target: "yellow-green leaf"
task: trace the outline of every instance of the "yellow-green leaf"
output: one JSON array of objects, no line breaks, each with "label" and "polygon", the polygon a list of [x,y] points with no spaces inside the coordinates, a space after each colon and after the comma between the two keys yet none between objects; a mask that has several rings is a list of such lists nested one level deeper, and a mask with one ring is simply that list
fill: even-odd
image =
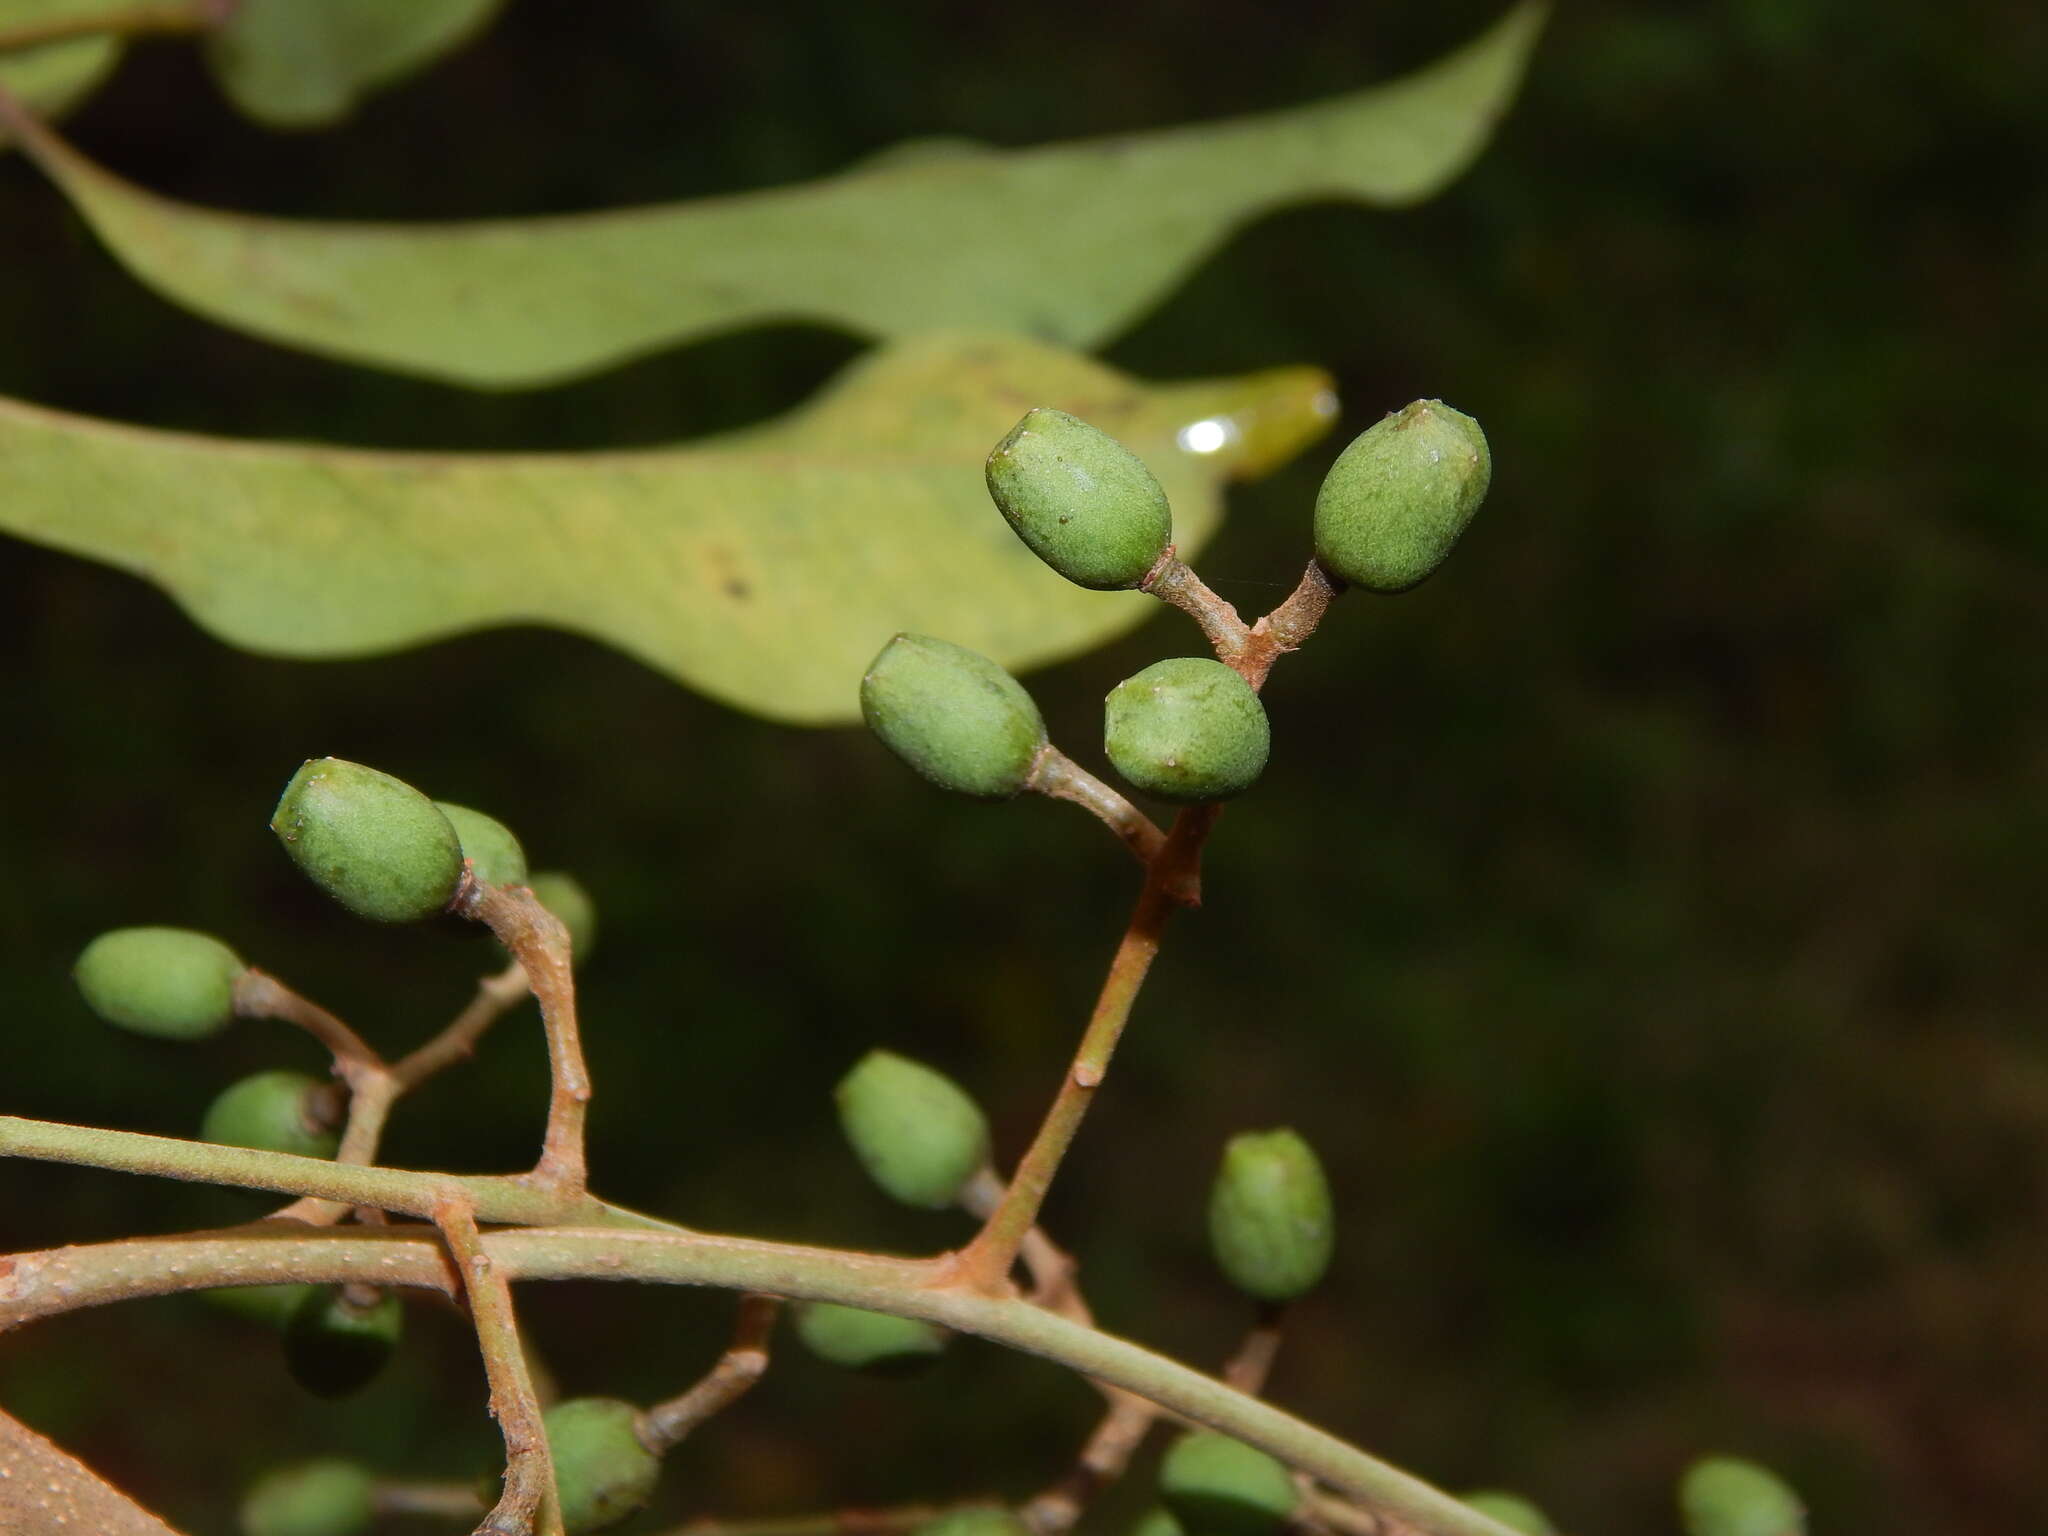
[{"label": "yellow-green leaf", "polygon": [[[14,49],[5,45],[10,37],[40,37],[52,31],[87,25],[108,11],[110,0],[0,0],[0,86],[40,117],[53,118],[67,112],[98,87],[118,61],[123,47],[120,39],[110,35],[61,36]],[[0,125],[0,150],[14,142],[4,125]]]},{"label": "yellow-green leaf", "polygon": [[361,95],[423,65],[467,40],[487,24],[502,0],[241,0],[207,42],[206,57],[225,94],[248,116],[272,126],[288,128],[318,127],[345,117]]},{"label": "yellow-green leaf", "polygon": [[1102,426],[1144,457],[1171,496],[1182,549],[1198,547],[1218,520],[1222,483],[1282,463],[1324,430],[1335,410],[1325,375],[1308,368],[1165,386],[1144,385],[1088,359],[1013,337],[933,335],[891,345],[859,361],[811,403],[764,427],[666,450],[541,456],[423,455],[245,442],[145,431],[0,400],[0,529],[122,568],[163,586],[206,629],[252,651],[307,657],[359,655],[503,623],[546,623],[603,639],[723,702],[778,719],[819,724],[856,718],[861,671],[896,630],[943,636],[1021,668],[1084,650],[1130,627],[1157,606],[1149,597],[1080,591],[1039,564],[990,505],[981,472],[986,453],[1029,406],[1054,405]]},{"label": "yellow-green leaf", "polygon": [[1479,38],[1411,76],[1324,102],[1235,120],[1020,151],[921,153],[886,158],[818,183],[696,202],[571,217],[432,225],[309,223],[231,214],[162,199],[118,178],[42,131],[28,134],[28,147],[129,270],[173,300],[221,322],[304,350],[484,387],[534,386],[587,373],[695,336],[770,320],[809,320],[881,337],[948,328],[1007,330],[1088,348],[1130,325],[1236,226],[1281,205],[1326,198],[1399,206],[1431,195],[1472,161],[1515,90],[1544,11],[1526,0]]}]

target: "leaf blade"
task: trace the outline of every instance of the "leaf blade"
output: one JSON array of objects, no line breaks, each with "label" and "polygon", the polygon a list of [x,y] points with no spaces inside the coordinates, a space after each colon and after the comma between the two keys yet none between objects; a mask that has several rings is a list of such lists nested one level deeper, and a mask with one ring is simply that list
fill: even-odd
[{"label": "leaf blade", "polygon": [[[204,628],[245,649],[291,656],[354,656],[508,623],[550,624],[607,642],[727,704],[788,722],[822,724],[856,718],[859,673],[894,631],[938,633],[1023,668],[1086,649],[1135,624],[1152,610],[1143,596],[1080,592],[1037,564],[989,505],[980,472],[987,450],[1028,406],[1049,401],[1091,417],[1148,459],[1175,502],[1177,536],[1192,550],[1218,523],[1223,479],[1270,468],[1322,433],[1334,410],[1325,376],[1309,368],[1161,387],[1148,387],[1084,358],[1013,338],[948,335],[905,341],[860,360],[814,402],[767,426],[678,448],[612,453],[513,456],[404,454],[214,439],[135,429],[0,400],[0,529],[121,568],[163,587]],[[1177,446],[1182,428],[1203,418],[1225,421],[1230,447],[1204,456]]]},{"label": "leaf blade", "polygon": [[1009,330],[1088,348],[1128,326],[1234,229],[1266,211],[1318,197],[1400,207],[1433,193],[1471,162],[1514,91],[1545,14],[1540,0],[1525,0],[1476,40],[1415,74],[1329,101],[1222,123],[1019,151],[907,155],[797,187],[605,213],[437,225],[303,223],[202,209],[157,196],[117,178],[42,130],[17,123],[32,153],[130,272],[172,300],[224,324],[323,355],[478,387],[530,387],[574,378],[689,339],[767,321],[812,321],[882,338],[940,329]]}]

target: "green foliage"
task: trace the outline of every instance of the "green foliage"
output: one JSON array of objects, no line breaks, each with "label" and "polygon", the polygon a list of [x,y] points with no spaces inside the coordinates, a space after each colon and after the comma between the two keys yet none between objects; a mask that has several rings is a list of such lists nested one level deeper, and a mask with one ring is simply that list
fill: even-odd
[{"label": "green foliage", "polygon": [[1139,586],[1173,538],[1172,518],[1166,495],[1144,463],[1117,441],[1075,416],[1048,407],[1029,411],[989,455],[985,476],[991,496],[1017,536],[1048,566],[1081,587],[1098,591]]},{"label": "green foliage", "polygon": [[1278,1303],[1293,1300],[1315,1286],[1327,1270],[1334,1248],[1335,1224],[1333,1205],[1321,1164],[1310,1145],[1290,1128],[1261,1133],[1242,1133],[1229,1140],[1211,1191],[1208,1220],[1212,1253],[1233,1284],[1258,1299]]},{"label": "green foliage", "polygon": [[204,1139],[219,1144],[285,1152],[308,1157],[331,1158],[337,1149],[340,1137],[331,1115],[332,1087],[305,1074],[289,1070],[268,1070],[242,1078],[219,1094],[207,1108],[199,1133]]},{"label": "green foliage", "polygon": [[1101,343],[1151,307],[1233,228],[1259,213],[1312,198],[1344,197],[1394,207],[1429,197],[1472,161],[1516,87],[1543,12],[1526,3],[1460,50],[1408,77],[1309,106],[1109,141],[902,160],[809,184],[709,202],[581,216],[440,226],[331,225],[226,214],[148,195],[47,137],[30,141],[33,154],[121,261],[167,297],[212,319],[297,348],[472,385],[498,387],[549,384],[716,331],[795,316],[882,338],[957,328],[1031,335],[1072,347]]},{"label": "green foliage", "polygon": [[1236,671],[1213,659],[1186,657],[1158,661],[1115,687],[1105,704],[1104,747],[1118,772],[1137,788],[1173,801],[1196,802],[1228,798],[1249,788],[1263,772],[1270,749],[1270,729],[1259,697]]},{"label": "green foliage", "polygon": [[[0,89],[9,92],[31,111],[44,118],[60,117],[98,88],[120,60],[124,45],[117,36],[86,34],[0,55]],[[34,26],[81,20],[105,9],[108,0],[0,0],[0,34]],[[4,123],[0,123],[0,150],[5,150],[13,140]]]},{"label": "green foliage", "polygon": [[651,1500],[658,1482],[661,1461],[641,1443],[636,1431],[639,1412],[631,1403],[609,1398],[585,1397],[565,1400],[546,1411],[544,1423],[555,1470],[562,1518],[569,1536],[604,1530],[638,1512]]},{"label": "green foliage", "polygon": [[461,848],[453,826],[426,796],[389,774],[338,758],[309,759],[290,780],[270,824],[301,871],[350,911],[377,922],[419,921],[446,908],[462,875]]},{"label": "green foliage", "polygon": [[1368,590],[1390,594],[1409,590],[1427,578],[1446,557],[1485,496],[1491,477],[1491,453],[1477,421],[1434,400],[1419,400],[1377,422],[1344,450],[1328,473],[1316,503],[1314,526],[1317,556],[1334,575]]},{"label": "green foliage", "polygon": [[476,879],[492,885],[514,885],[526,883],[528,874],[526,856],[517,838],[504,824],[480,811],[436,800],[435,805],[456,832],[461,856],[470,862]]},{"label": "green foliage", "polygon": [[350,1396],[372,1382],[390,1360],[403,1333],[404,1309],[396,1293],[376,1290],[369,1299],[352,1294],[358,1287],[318,1287],[295,1308],[283,1338],[286,1363],[295,1382],[316,1396],[329,1399]]},{"label": "green foliage", "polygon": [[1170,1509],[1160,1505],[1148,1510],[1131,1528],[1128,1536],[1185,1536],[1184,1528]]},{"label": "green foliage", "polygon": [[[854,717],[854,682],[884,636],[905,629],[944,635],[1007,664],[1035,664],[1088,649],[1138,623],[1150,606],[1137,597],[1096,597],[1055,580],[1014,540],[995,537],[977,465],[1016,417],[1018,396],[1077,408],[1147,458],[1174,500],[1184,552],[1196,550],[1217,526],[1224,481],[1273,468],[1327,429],[1328,378],[1315,369],[1289,369],[1185,385],[1147,385],[1086,359],[1019,338],[947,336],[905,342],[859,361],[814,401],[773,423],[673,450],[544,457],[399,454],[237,442],[140,431],[0,401],[0,461],[9,465],[0,528],[121,567],[165,587],[204,627],[245,648],[300,657],[357,655],[507,622],[551,624],[607,641],[713,697],[768,717],[817,724]],[[1176,445],[1181,430],[1200,420],[1244,429],[1220,452],[1195,454]]]},{"label": "green foliage", "polygon": [[1159,1489],[1161,1497],[1189,1536],[1271,1536],[1286,1523],[1297,1503],[1297,1492],[1285,1466],[1269,1455],[1230,1437],[1200,1430],[1177,1439],[1160,1464]]},{"label": "green foliage", "polygon": [[912,1375],[934,1363],[949,1341],[945,1331],[925,1322],[829,1303],[807,1303],[798,1309],[796,1323],[798,1335],[809,1349],[821,1358],[837,1365],[882,1376]]},{"label": "green foliage", "polygon": [[1803,1536],[1806,1526],[1804,1506],[1791,1488],[1771,1472],[1755,1463],[1730,1457],[1709,1457],[1694,1463],[1681,1478],[1677,1504],[1687,1536]]},{"label": "green foliage", "polygon": [[967,648],[924,635],[898,634],[880,652],[861,678],[860,699],[864,722],[892,751],[932,783],[944,789],[982,799],[1007,800],[1022,791],[1047,740],[1045,726],[1035,703],[1021,685],[995,662]]},{"label": "green foliage", "polygon": [[487,23],[502,0],[318,0],[238,0],[223,24],[207,37],[206,57],[225,93],[248,116],[277,128],[325,127],[346,116],[364,92],[401,76],[462,43]]},{"label": "green foliage", "polygon": [[986,1119],[974,1101],[950,1079],[925,1065],[879,1048],[868,1052],[838,1084],[835,1094],[843,1131],[869,1175],[891,1196],[913,1206],[940,1208],[952,1204],[968,1181],[990,1158],[990,1137]]},{"label": "green foliage", "polygon": [[73,977],[88,1006],[104,1020],[141,1033],[186,1041],[219,1033],[232,1020],[234,983],[248,967],[229,947],[209,935],[173,927],[138,927],[109,931],[92,941],[75,962]]},{"label": "green foliage", "polygon": [[1474,1509],[1526,1536],[1556,1536],[1556,1528],[1535,1504],[1519,1494],[1501,1490],[1479,1490],[1464,1495],[1464,1501]]},{"label": "green foliage", "polygon": [[374,1513],[371,1476],[363,1467],[342,1459],[324,1458],[301,1462],[266,1474],[250,1488],[241,1506],[241,1536],[355,1536],[370,1529]]}]

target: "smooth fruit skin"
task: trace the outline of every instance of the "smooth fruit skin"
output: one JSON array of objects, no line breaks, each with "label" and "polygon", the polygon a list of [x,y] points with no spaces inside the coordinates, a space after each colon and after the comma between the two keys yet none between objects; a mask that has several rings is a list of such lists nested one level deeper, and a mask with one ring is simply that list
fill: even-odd
[{"label": "smooth fruit skin", "polygon": [[581,883],[568,873],[557,871],[542,871],[531,874],[528,884],[534,895],[568,930],[571,938],[572,958],[578,963],[586,960],[594,945],[598,930],[598,921],[595,903]]},{"label": "smooth fruit skin", "polygon": [[1355,586],[1390,595],[1409,590],[1427,578],[1447,556],[1485,497],[1490,481],[1490,450],[1477,421],[1435,400],[1419,400],[1386,417],[1355,439],[1335,461],[1319,492],[1313,519],[1316,557],[1328,571]]},{"label": "smooth fruit skin", "polygon": [[325,1121],[322,1113],[330,1085],[289,1069],[255,1073],[234,1083],[215,1098],[204,1115],[200,1135],[212,1143],[332,1159],[340,1143],[337,1129]]},{"label": "smooth fruit skin", "polygon": [[281,1329],[287,1326],[292,1316],[308,1295],[319,1288],[305,1282],[284,1282],[267,1285],[210,1288],[195,1293],[201,1301],[219,1310],[240,1316],[250,1321]]},{"label": "smooth fruit skin", "polygon": [[796,1314],[797,1333],[807,1347],[821,1358],[839,1366],[881,1376],[911,1375],[935,1362],[949,1339],[945,1331],[922,1321],[830,1303],[805,1303]]},{"label": "smooth fruit skin", "polygon": [[453,826],[425,795],[395,777],[347,760],[328,758],[307,761],[291,779],[270,823],[299,869],[350,911],[375,921],[402,922],[422,920],[443,910],[455,893],[463,868],[460,840]]},{"label": "smooth fruit skin", "polygon": [[456,833],[461,856],[470,861],[476,879],[490,885],[518,885],[526,882],[528,873],[526,855],[516,836],[501,822],[481,812],[448,802],[436,801],[434,805],[448,821]]},{"label": "smooth fruit skin", "polygon": [[993,1507],[970,1507],[946,1512],[914,1528],[911,1536],[1030,1536],[1030,1530],[1019,1517],[1009,1509]]},{"label": "smooth fruit skin", "polygon": [[284,1345],[288,1369],[296,1382],[315,1396],[332,1399],[353,1395],[377,1376],[392,1357],[403,1331],[403,1309],[397,1295],[384,1291],[370,1307],[359,1307],[348,1298],[346,1287],[318,1287],[299,1305],[285,1330]]},{"label": "smooth fruit skin", "polygon": [[1168,497],[1144,463],[1114,438],[1065,411],[1040,407],[1027,413],[989,455],[985,478],[992,498],[1016,534],[1048,566],[1077,585],[1094,590],[1128,589],[1141,584],[1173,538]]},{"label": "smooth fruit skin", "polygon": [[1728,1457],[1712,1457],[1696,1462],[1683,1476],[1677,1493],[1680,1512],[1687,1536],[1801,1536],[1806,1527],[1804,1506],[1792,1489],[1775,1475],[1755,1463]]},{"label": "smooth fruit skin", "polygon": [[1203,1431],[1185,1435],[1170,1448],[1161,1464],[1159,1487],[1162,1498],[1190,1536],[1271,1536],[1287,1522],[1297,1502],[1296,1488],[1285,1466],[1268,1454],[1221,1434]]},{"label": "smooth fruit skin", "polygon": [[980,1109],[968,1095],[943,1074],[894,1053],[874,1049],[839,1082],[835,1094],[843,1130],[869,1175],[891,1196],[913,1206],[943,1209],[990,1158],[989,1126]]},{"label": "smooth fruit skin", "polygon": [[543,1420],[554,1465],[562,1517],[569,1536],[602,1530],[635,1514],[651,1500],[658,1481],[661,1461],[639,1441],[636,1430],[638,1410],[630,1403],[614,1399],[589,1397],[565,1400],[547,1411]]},{"label": "smooth fruit skin", "polygon": [[1334,1211],[1324,1172],[1313,1150],[1296,1132],[1284,1128],[1266,1132],[1244,1132],[1228,1141],[1210,1196],[1209,1225],[1212,1252],[1232,1283],[1257,1299],[1277,1303],[1293,1300],[1313,1287],[1326,1272],[1334,1247]]},{"label": "smooth fruit skin", "polygon": [[207,934],[171,927],[135,927],[109,931],[92,940],[74,965],[74,978],[88,1006],[105,1021],[145,1034],[185,1041],[219,1033],[232,1019],[234,984],[249,967],[229,947]]},{"label": "smooth fruit skin", "polygon": [[1119,773],[1135,787],[1168,800],[1187,803],[1226,799],[1250,787],[1262,773],[1270,751],[1270,727],[1258,696],[1238,673],[1211,658],[1169,658],[1146,668],[1112,689],[1105,702],[1105,750]]},{"label": "smooth fruit skin", "polygon": [[1464,1494],[1463,1500],[1468,1506],[1504,1525],[1527,1536],[1556,1536],[1556,1528],[1534,1503],[1518,1494],[1501,1490],[1481,1490]]},{"label": "smooth fruit skin", "polygon": [[1007,800],[1023,790],[1048,737],[1038,707],[1019,682],[995,662],[970,649],[928,636],[905,633],[895,636],[868,667],[860,686],[861,708],[866,725],[899,757],[940,788],[982,799]]},{"label": "smooth fruit skin", "polygon": [[355,1536],[370,1529],[374,1514],[372,1479],[364,1468],[341,1459],[323,1458],[280,1468],[259,1479],[246,1494],[239,1512],[242,1536]]}]

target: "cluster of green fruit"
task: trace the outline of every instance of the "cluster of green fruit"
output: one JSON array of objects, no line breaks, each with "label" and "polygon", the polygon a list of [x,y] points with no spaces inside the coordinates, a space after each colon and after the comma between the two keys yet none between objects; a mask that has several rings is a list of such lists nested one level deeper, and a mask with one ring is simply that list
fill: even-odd
[{"label": "cluster of green fruit", "polygon": [[[1332,580],[1387,594],[1404,591],[1423,581],[1443,560],[1485,496],[1492,465],[1479,424],[1438,401],[1417,401],[1362,433],[1335,462],[1319,493],[1313,525],[1317,559]],[[1172,517],[1166,494],[1144,463],[1116,440],[1066,412],[1044,408],[1030,411],[989,455],[989,492],[1013,530],[1050,569],[1090,590],[1144,589],[1159,576],[1172,556]],[[1032,787],[1051,746],[1042,718],[1030,695],[997,663],[971,650],[926,635],[897,635],[870,666],[860,689],[865,720],[880,738],[920,773],[941,787],[978,798],[1004,800]],[[1105,702],[1104,748],[1117,773],[1140,790],[1180,804],[1222,800],[1250,788],[1265,768],[1270,746],[1268,721],[1254,686],[1223,660],[1178,656],[1157,662],[1115,687]]]},{"label": "cluster of green fruit", "polygon": [[[297,862],[351,911],[385,922],[429,917],[447,908],[467,867],[485,884],[525,884],[568,926],[577,953],[586,952],[595,932],[595,907],[574,877],[554,871],[529,875],[520,841],[500,821],[467,807],[432,801],[402,781],[359,764],[327,758],[306,763],[289,784],[272,824]],[[146,1035],[189,1042],[217,1035],[237,1016],[253,968],[228,945],[208,934],[178,928],[146,926],[113,930],[87,944],[73,973],[85,1002],[106,1021]],[[289,1283],[204,1292],[207,1301],[280,1329],[288,1369],[300,1384],[321,1397],[346,1397],[369,1383],[391,1357],[403,1332],[403,1311],[397,1297],[370,1286]],[[203,1114],[199,1136],[212,1143],[329,1160],[338,1153],[348,1093],[340,1084],[293,1070],[271,1069],[245,1076],[221,1092]]]},{"label": "cluster of green fruit", "polygon": [[[271,824],[298,867],[349,910],[379,922],[423,921],[462,905],[472,887],[525,885],[563,921],[579,959],[593,932],[590,902],[567,875],[529,875],[518,839],[491,816],[431,799],[389,774],[337,759],[308,761],[290,781]],[[1491,462],[1476,422],[1429,400],[1385,418],[1339,457],[1317,500],[1315,555],[1329,582],[1395,593],[1416,585],[1442,560],[1485,493]],[[1026,416],[989,458],[989,490],[1016,533],[1057,572],[1090,589],[1143,588],[1172,561],[1170,508],[1149,470],[1117,442],[1070,415],[1041,409]],[[1051,750],[1041,717],[1022,687],[991,660],[938,639],[898,635],[862,679],[863,714],[883,741],[935,784],[997,800],[1031,789]],[[1265,766],[1270,736],[1255,686],[1225,661],[1180,657],[1146,668],[1108,696],[1104,745],[1115,768],[1137,788],[1183,804],[1218,800],[1249,788]],[[1212,1254],[1229,1281],[1269,1310],[1294,1300],[1320,1282],[1333,1256],[1335,1222],[1327,1181],[1313,1149],[1291,1129],[1232,1137],[1211,1187],[1207,1222]],[[934,1069],[879,1049],[862,1058],[835,1090],[841,1124],[861,1164],[892,1198],[930,1209],[962,1204],[990,1172],[989,1124],[968,1093]],[[218,939],[176,928],[131,928],[101,936],[82,953],[75,974],[87,1002],[107,1020],[150,1034],[187,1040],[218,1033],[245,1006],[255,972]],[[1303,1518],[1301,1487],[1284,1463],[1231,1437],[1198,1429],[1177,1437],[1158,1468],[1159,1503],[1133,1536],[1278,1536]],[[663,1447],[641,1408],[611,1397],[558,1402],[543,1415],[564,1525],[571,1536],[606,1529],[646,1507],[656,1489]],[[293,1373],[314,1391],[333,1396],[366,1384],[398,1342],[399,1302],[369,1286],[280,1285],[213,1293],[282,1326]],[[334,1084],[274,1070],[235,1083],[208,1109],[201,1134],[216,1142],[313,1157],[337,1156],[346,1098]],[[275,1471],[249,1490],[242,1513],[245,1536],[361,1536],[376,1519],[379,1486],[363,1467],[324,1458]],[[1680,1505],[1689,1536],[1798,1536],[1804,1516],[1792,1492],[1760,1467],[1717,1457],[1694,1466],[1681,1484]],[[948,1333],[926,1322],[820,1302],[796,1309],[801,1342],[832,1364],[889,1375],[915,1371],[945,1349]],[[915,1536],[1031,1536],[1022,1516],[1004,1508],[973,1506],[930,1520]],[[1467,1501],[1510,1528],[1540,1535],[1553,1527],[1525,1498],[1490,1490]]]}]

